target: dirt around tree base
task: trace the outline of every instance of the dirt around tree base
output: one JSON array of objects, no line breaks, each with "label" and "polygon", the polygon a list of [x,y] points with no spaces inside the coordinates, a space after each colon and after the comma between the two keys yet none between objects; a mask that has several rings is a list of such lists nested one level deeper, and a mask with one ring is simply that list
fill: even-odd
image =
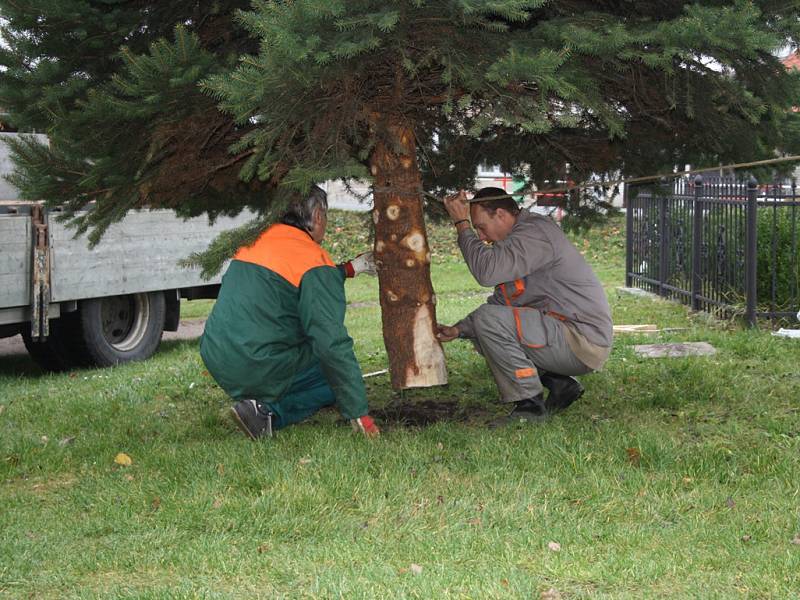
[{"label": "dirt around tree base", "polygon": [[418,427],[425,427],[439,422],[458,423],[484,423],[497,416],[497,411],[479,406],[463,406],[458,400],[424,400],[420,401],[396,400],[383,407],[371,409],[370,413],[376,420],[380,427],[387,429],[401,427],[411,428]]}]

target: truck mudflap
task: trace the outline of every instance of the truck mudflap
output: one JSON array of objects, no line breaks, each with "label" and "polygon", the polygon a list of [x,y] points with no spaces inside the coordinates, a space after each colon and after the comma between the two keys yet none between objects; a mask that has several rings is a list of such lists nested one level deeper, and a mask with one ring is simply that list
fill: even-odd
[{"label": "truck mudflap", "polygon": [[43,341],[48,337],[50,332],[48,315],[50,299],[50,253],[49,249],[46,213],[41,205],[34,205],[32,209],[32,224],[35,243],[33,247],[31,307],[32,312],[31,325],[31,338],[35,341]]}]

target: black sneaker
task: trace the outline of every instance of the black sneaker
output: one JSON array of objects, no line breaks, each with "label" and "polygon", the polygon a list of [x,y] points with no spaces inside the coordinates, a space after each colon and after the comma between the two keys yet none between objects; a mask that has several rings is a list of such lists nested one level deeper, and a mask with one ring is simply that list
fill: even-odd
[{"label": "black sneaker", "polygon": [[540,379],[543,385],[548,388],[549,392],[545,405],[547,413],[552,414],[562,411],[578,400],[585,391],[582,385],[573,377],[551,373],[540,375]]},{"label": "black sneaker", "polygon": [[231,408],[233,418],[239,428],[253,440],[256,440],[261,437],[272,437],[273,433],[272,428],[272,413],[263,414],[259,409],[257,402],[253,399],[245,399],[234,404]]},{"label": "black sneaker", "polygon": [[514,408],[509,415],[503,416],[488,423],[491,428],[509,425],[515,423],[538,422],[544,420],[547,416],[544,399],[544,394],[541,393],[534,397],[516,402]]}]

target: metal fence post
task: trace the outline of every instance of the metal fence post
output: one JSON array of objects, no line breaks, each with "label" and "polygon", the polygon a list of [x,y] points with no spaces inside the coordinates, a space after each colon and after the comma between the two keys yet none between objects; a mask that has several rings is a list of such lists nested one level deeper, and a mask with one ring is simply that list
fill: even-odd
[{"label": "metal fence post", "polygon": [[748,324],[754,328],[757,324],[756,308],[757,304],[757,189],[758,182],[755,177],[751,175],[747,181],[746,236],[745,269],[746,303],[746,310],[745,317]]},{"label": "metal fence post", "polygon": [[624,188],[623,193],[623,202],[626,212],[626,260],[625,287],[632,287],[633,281],[632,273],[633,265],[633,209],[631,205],[631,198],[628,184],[623,184]]},{"label": "metal fence post", "polygon": [[691,278],[691,305],[693,310],[701,310],[700,294],[702,289],[701,262],[703,215],[702,197],[704,184],[702,175],[697,175],[694,180],[693,226],[692,229],[692,255]]},{"label": "metal fence post", "polygon": [[659,296],[667,296],[667,291],[664,285],[667,283],[670,245],[671,240],[668,234],[668,222],[667,218],[668,206],[667,181],[665,178],[661,178],[658,185],[659,193],[658,203],[659,207],[659,248]]}]

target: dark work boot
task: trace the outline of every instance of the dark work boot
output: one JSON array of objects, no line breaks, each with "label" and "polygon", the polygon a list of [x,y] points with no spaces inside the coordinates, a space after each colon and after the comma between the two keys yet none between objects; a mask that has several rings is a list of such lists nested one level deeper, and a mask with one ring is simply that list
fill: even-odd
[{"label": "dark work boot", "polygon": [[532,398],[519,401],[514,403],[514,407],[510,414],[494,420],[489,423],[489,428],[500,427],[515,423],[538,422],[544,420],[547,416],[544,399],[544,394],[541,393]]},{"label": "dark work boot", "polygon": [[272,437],[273,433],[272,428],[272,412],[265,413],[260,410],[255,399],[245,399],[234,404],[231,409],[233,418],[239,428],[254,441],[262,437]]},{"label": "dark work boot", "polygon": [[541,382],[549,391],[545,406],[548,414],[556,413],[564,410],[581,397],[584,392],[583,387],[574,377],[550,373],[540,375]]}]

